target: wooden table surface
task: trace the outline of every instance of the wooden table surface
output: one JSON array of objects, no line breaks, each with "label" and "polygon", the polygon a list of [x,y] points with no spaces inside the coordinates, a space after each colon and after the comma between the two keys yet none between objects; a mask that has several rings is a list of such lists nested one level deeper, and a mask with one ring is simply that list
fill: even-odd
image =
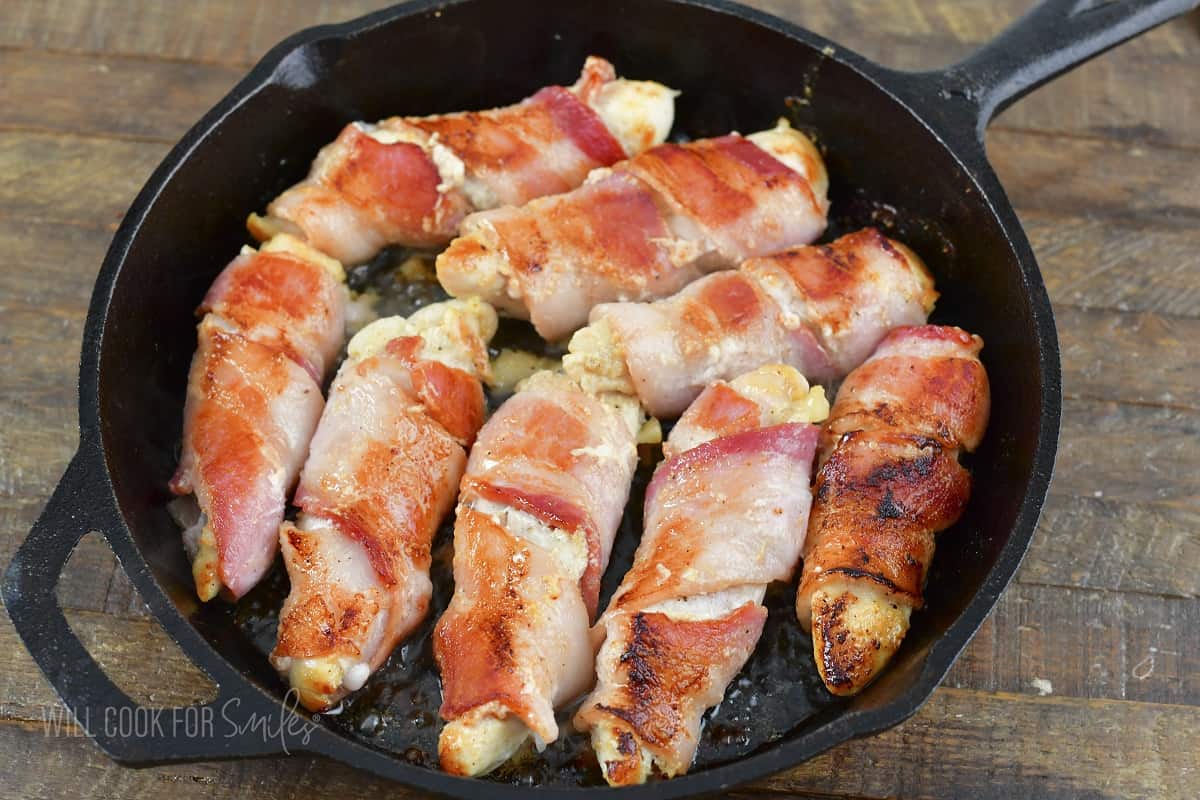
[{"label": "wooden table surface", "polygon": [[[912,720],[879,736],[846,744],[793,770],[744,788],[744,795],[859,797],[1198,797],[1200,789],[1200,284],[1200,15],[1190,15],[1098,59],[1019,103],[994,124],[988,136],[989,153],[1034,244],[1054,302],[1063,350],[1065,409],[1057,469],[1038,535],[1016,581],[928,704]],[[383,5],[371,0],[196,0],[3,0],[0,16],[0,562],[6,564],[43,505],[76,445],[77,348],[93,279],[116,226],[139,187],[176,139],[274,43],[300,27],[350,18]],[[113,765],[78,733],[4,618],[0,622],[0,797],[305,797],[404,791],[336,763],[307,757],[130,770]],[[882,62],[903,67],[933,67],[964,55],[1021,12],[1029,0],[760,0],[759,4]],[[203,698],[210,689],[147,615],[106,547],[91,538],[77,551],[59,593],[72,622],[117,682],[143,702],[167,705]]]}]

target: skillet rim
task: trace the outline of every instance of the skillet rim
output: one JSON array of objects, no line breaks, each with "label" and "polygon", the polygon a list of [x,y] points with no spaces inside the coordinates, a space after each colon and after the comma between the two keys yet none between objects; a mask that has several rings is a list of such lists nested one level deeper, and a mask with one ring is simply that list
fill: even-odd
[{"label": "skillet rim", "polygon": [[[1059,349],[1051,305],[1031,247],[999,181],[986,159],[981,134],[983,126],[973,105],[949,112],[930,103],[940,73],[905,73],[887,69],[831,41],[776,16],[726,0],[660,0],[738,18],[780,34],[852,70],[910,114],[962,169],[979,194],[977,199],[997,221],[1021,277],[1037,340],[1041,406],[1031,472],[1013,527],[994,564],[963,611],[931,647],[915,681],[890,702],[873,709],[843,709],[837,717],[794,739],[777,742],[745,757],[666,781],[621,789],[623,797],[669,798],[715,791],[763,777],[797,765],[842,742],[890,728],[911,716],[924,704],[992,609],[1019,567],[1035,531],[1052,474],[1061,414],[1061,383]],[[126,213],[110,245],[96,279],[84,328],[79,377],[80,452],[90,449],[103,459],[103,474],[95,477],[107,487],[119,526],[103,532],[155,618],[191,660],[211,675],[227,675],[238,682],[238,693],[277,703],[278,699],[237,670],[200,633],[169,598],[137,546],[115,493],[100,420],[101,355],[111,300],[130,249],[162,191],[198,147],[219,130],[229,115],[279,78],[279,69],[291,55],[310,45],[335,38],[350,41],[362,33],[418,15],[477,0],[418,0],[380,10],[343,23],[305,28],[273,46],[239,83],[186,132],[153,172]],[[318,753],[416,788],[463,797],[515,796],[529,787],[459,777],[409,764],[317,724],[304,751]],[[579,797],[581,792],[614,791],[608,787],[537,787],[545,797]]]}]

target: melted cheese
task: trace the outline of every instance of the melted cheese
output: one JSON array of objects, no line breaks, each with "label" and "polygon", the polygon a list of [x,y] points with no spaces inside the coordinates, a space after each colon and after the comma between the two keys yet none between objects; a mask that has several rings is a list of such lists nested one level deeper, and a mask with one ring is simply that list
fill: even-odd
[{"label": "melted cheese", "polygon": [[349,358],[359,361],[381,352],[392,339],[419,335],[423,341],[419,354],[421,358],[438,361],[446,365],[483,378],[487,378],[487,361],[479,367],[480,342],[487,343],[495,333],[498,321],[494,309],[476,297],[465,300],[453,300],[432,304],[419,310],[407,318],[396,316],[378,320],[366,326],[351,339],[348,348]]},{"label": "melted cheese", "polygon": [[748,603],[760,604],[765,594],[765,584],[735,586],[712,593],[668,599],[651,605],[643,610],[648,613],[659,612],[674,620],[685,621],[698,621],[720,619]]},{"label": "melted cheese", "polygon": [[470,711],[445,725],[439,737],[439,755],[442,767],[452,774],[474,776],[489,772],[507,761],[530,736],[530,731],[520,718],[510,713],[509,709],[496,701],[491,701]]},{"label": "melted cheese", "polygon": [[828,178],[821,155],[810,139],[799,131],[791,127],[787,120],[780,118],[774,128],[750,134],[746,138],[804,177],[808,180],[818,201],[823,203],[828,189]]},{"label": "melted cheese", "polygon": [[565,575],[577,582],[586,570],[588,560],[586,536],[580,535],[552,527],[533,515],[492,500],[476,499],[472,504],[475,509],[491,517],[495,523],[516,537],[525,541],[552,555],[563,568]]},{"label": "melted cheese", "polygon": [[624,350],[608,320],[602,319],[581,329],[573,335],[568,345],[568,352],[563,359],[563,370],[586,391],[591,393],[614,392],[631,395],[635,393],[635,387],[626,363]]},{"label": "melted cheese", "polygon": [[757,403],[763,411],[763,425],[767,426],[788,423],[818,423],[828,418],[830,407],[822,386],[810,387],[806,379],[793,367],[781,364],[775,364],[761,367],[738,377],[729,382],[729,386],[739,393]]},{"label": "melted cheese", "polygon": [[680,93],[656,82],[619,79],[604,84],[591,99],[589,104],[630,157],[665,141],[674,121],[674,100]]},{"label": "melted cheese", "polygon": [[511,392],[522,381],[541,370],[556,370],[560,366],[557,360],[541,356],[531,352],[504,348],[492,362],[492,387],[501,392]]}]

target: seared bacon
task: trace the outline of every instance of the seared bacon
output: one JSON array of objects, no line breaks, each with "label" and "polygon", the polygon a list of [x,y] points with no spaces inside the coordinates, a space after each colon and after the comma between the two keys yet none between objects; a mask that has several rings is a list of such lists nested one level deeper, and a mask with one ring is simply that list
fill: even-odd
[{"label": "seared bacon", "polygon": [[584,324],[593,305],[610,301],[646,300],[669,295],[707,272],[734,267],[741,260],[814,240],[825,228],[827,180],[821,158],[807,137],[781,122],[777,128],[744,137],[737,134],[683,144],[662,144],[608,170],[595,171],[584,186],[569,193],[473,215],[462,223],[462,233],[437,260],[438,279],[453,296],[479,294],[504,313],[529,320],[545,339],[559,340]]},{"label": "seared bacon", "polygon": [[273,561],[288,493],[295,482],[323,405],[320,384],[342,342],[346,299],[342,266],[293,238],[280,235],[256,251],[247,248],[220,274],[199,308],[198,347],[189,373],[181,458],[169,488],[177,495],[195,495],[184,534],[199,597],[209,601],[224,587],[231,596],[238,599],[260,579]]},{"label": "seared bacon", "polygon": [[431,595],[429,574],[431,539],[454,500],[469,446],[483,421],[486,406],[480,379],[487,376],[487,342],[495,332],[496,318],[492,309],[476,299],[433,304],[406,318],[392,317],[372,323],[351,339],[349,353],[332,386],[294,499],[301,512],[295,524],[284,522],[279,534],[292,589],[281,612],[277,644],[270,661],[289,680],[306,709],[325,710],[362,684],[426,615]]},{"label": "seared bacon", "polygon": [[599,585],[626,502],[635,462],[640,410],[631,398],[595,398],[564,377],[543,371],[529,378],[485,425],[472,451],[462,483],[454,536],[454,597],[435,630],[435,652],[442,678],[442,715],[447,721],[439,742],[440,765],[448,772],[470,776],[487,772],[507,760],[530,735],[540,749],[559,735],[553,710],[583,692],[591,682],[593,654],[587,629],[598,604]]},{"label": "seared bacon", "polygon": [[894,654],[907,631],[912,610],[923,606],[922,590],[934,552],[934,535],[954,524],[962,514],[970,494],[970,476],[958,461],[958,450],[974,450],[983,438],[991,400],[986,372],[978,358],[983,340],[954,327],[920,326],[895,329],[880,344],[872,356],[846,378],[821,436],[821,459],[797,605],[798,621],[813,634],[814,656],[823,682],[834,695],[854,695],[876,677]]},{"label": "seared bacon", "polygon": [[307,178],[275,199],[268,207],[266,216],[251,215],[247,223],[251,233],[262,239],[282,230],[300,236],[317,248],[351,265],[368,260],[386,245],[437,246],[451,240],[465,214],[574,189],[592,169],[610,165],[664,140],[673,122],[673,91],[657,83],[618,79],[610,62],[589,56],[574,87],[548,86],[516,105],[485,111],[418,117],[392,117],[375,124],[353,122],[318,155]]},{"label": "seared bacon", "polygon": [[596,661],[598,684],[574,718],[578,727],[588,730],[605,779],[614,786],[645,782],[654,764],[668,777],[686,772],[695,754],[703,712],[720,702],[726,687],[753,651],[768,613],[761,603],[768,582],[791,578],[803,544],[811,498],[808,486],[819,429],[813,423],[829,411],[819,387],[811,392],[804,378],[790,367],[775,364],[709,387],[676,425],[665,448],[666,456],[648,487],[645,504],[645,530],[633,564],[596,627],[606,636]]},{"label": "seared bacon", "polygon": [[924,322],[936,298],[932,279],[922,261],[906,247],[869,228],[840,238],[828,246],[800,247],[744,262],[737,271],[705,276],[672,297],[650,303],[603,303],[592,311],[589,325],[573,336],[563,367],[590,390],[636,393],[648,412],[661,418],[677,415],[713,380],[727,379],[763,363],[779,362],[791,365],[813,380],[824,382],[838,379],[862,362],[890,328]]}]

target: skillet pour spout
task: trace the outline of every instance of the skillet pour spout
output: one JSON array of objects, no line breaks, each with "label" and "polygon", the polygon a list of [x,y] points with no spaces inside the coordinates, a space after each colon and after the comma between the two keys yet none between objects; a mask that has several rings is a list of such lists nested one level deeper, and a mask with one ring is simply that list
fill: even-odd
[{"label": "skillet pour spout", "polygon": [[[195,343],[193,310],[216,274],[246,239],[241,219],[300,178],[315,153],[349,120],[499,106],[538,86],[568,82],[587,53],[601,53],[624,71],[682,89],[675,128],[690,138],[767,127],[782,113],[818,137],[826,155],[834,213],[830,237],[852,226],[881,223],[925,258],[943,295],[933,322],[959,324],[983,336],[995,408],[989,432],[971,465],[978,490],[957,528],[941,538],[927,604],[887,673],[851,701],[834,700],[769,646],[753,657],[744,676],[769,700],[751,711],[729,697],[710,722],[692,773],[669,781],[621,790],[622,796],[668,798],[714,792],[794,766],[839,743],[896,725],[924,703],[997,601],[1028,549],[1051,478],[1061,413],[1059,350],[1050,303],[1029,243],[983,151],[983,130],[996,113],[1056,75],[1200,4],[1200,0],[1046,0],[971,57],[943,71],[908,73],[886,69],[783,20],[722,0],[649,0],[612,4],[527,0],[426,0],[390,8],[344,24],[304,30],[277,46],[175,146],[142,189],[115,236],[96,281],[80,355],[80,446],[39,519],[9,565],[2,587],[6,608],[37,665],[98,746],[120,763],[132,765],[316,752],[424,791],[459,797],[515,797],[537,781],[551,798],[606,791],[586,753],[570,745],[485,781],[452,777],[436,770],[436,728],[373,738],[334,717],[316,721],[298,713],[236,612],[197,608],[177,530],[164,508],[179,435],[187,368]],[[76,544],[90,531],[102,533],[155,617],[180,648],[219,685],[218,698],[206,706],[216,722],[208,735],[170,729],[124,738],[105,728],[106,715],[140,708],[109,679],[68,626],[54,588]],[[377,680],[413,680],[405,711],[437,714],[436,679],[396,658]],[[776,613],[774,642],[805,652],[792,621]],[[628,565],[633,547],[619,544],[607,583],[609,591]],[[396,68],[394,55],[401,52],[422,70]],[[754,70],[729,70],[749,53],[754,53]]]}]

